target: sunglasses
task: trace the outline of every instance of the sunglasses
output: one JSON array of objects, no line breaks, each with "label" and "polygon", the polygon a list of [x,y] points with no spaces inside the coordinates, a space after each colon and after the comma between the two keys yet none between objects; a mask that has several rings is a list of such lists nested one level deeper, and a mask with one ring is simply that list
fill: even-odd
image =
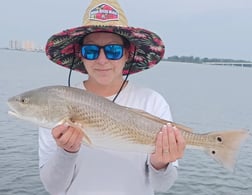
[{"label": "sunglasses", "polygon": [[92,44],[85,44],[87,45],[82,45],[81,50],[81,54],[85,59],[90,60],[94,60],[98,58],[100,53],[100,49],[102,48],[104,52],[107,59],[112,60],[119,60],[123,55],[123,45],[117,44],[110,44],[102,46],[100,46]]}]

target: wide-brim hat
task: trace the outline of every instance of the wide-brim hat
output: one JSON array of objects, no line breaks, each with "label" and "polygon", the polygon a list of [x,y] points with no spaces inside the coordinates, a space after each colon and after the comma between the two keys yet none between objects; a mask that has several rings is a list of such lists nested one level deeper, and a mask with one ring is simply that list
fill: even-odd
[{"label": "wide-brim hat", "polygon": [[90,33],[101,32],[108,32],[117,34],[127,39],[130,44],[129,50],[130,56],[128,61],[127,61],[123,70],[123,75],[135,73],[152,67],[158,63],[163,58],[165,47],[160,37],[155,33],[145,29],[132,27],[128,26],[127,18],[116,0],[92,0],[83,17],[83,25],[81,26],[65,30],[50,37],[46,45],[46,53],[50,60],[64,67],[84,73],[87,73],[84,65],[81,59],[80,48],[84,37]]}]

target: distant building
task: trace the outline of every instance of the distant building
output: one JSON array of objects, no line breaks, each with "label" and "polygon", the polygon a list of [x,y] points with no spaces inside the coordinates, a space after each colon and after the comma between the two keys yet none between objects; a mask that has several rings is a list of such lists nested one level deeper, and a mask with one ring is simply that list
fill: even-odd
[{"label": "distant building", "polygon": [[23,41],[22,48],[23,49],[29,51],[34,51],[35,49],[35,45],[33,41],[25,40],[27,41]]},{"label": "distant building", "polygon": [[22,47],[20,42],[16,40],[10,40],[9,43],[9,49],[21,49]]},{"label": "distant building", "polygon": [[34,41],[27,40],[23,41],[14,40],[10,40],[9,43],[9,47],[8,47],[9,49],[18,50],[31,51],[42,52],[44,51],[44,47],[42,46],[36,46],[34,42]]}]

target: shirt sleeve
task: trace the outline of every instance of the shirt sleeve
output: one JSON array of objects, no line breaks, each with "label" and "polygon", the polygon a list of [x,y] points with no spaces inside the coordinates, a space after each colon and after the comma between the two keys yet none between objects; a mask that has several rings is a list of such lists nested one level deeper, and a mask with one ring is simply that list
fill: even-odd
[{"label": "shirt sleeve", "polygon": [[177,172],[177,166],[173,166],[175,165],[173,163],[169,163],[167,167],[163,169],[157,170],[151,165],[150,160],[150,156],[148,156],[147,167],[148,165],[149,177],[150,181],[155,192],[168,192],[176,180],[177,178],[178,173]]},{"label": "shirt sleeve", "polygon": [[75,170],[75,166],[78,153],[70,153],[65,151],[57,146],[51,134],[51,130],[43,128],[39,128],[39,155],[40,163],[39,161],[40,169],[40,177],[43,184],[46,190],[51,194],[58,195],[65,194],[65,192],[71,183],[74,175]]},{"label": "shirt sleeve", "polygon": [[[177,178],[178,172],[177,174],[178,161],[173,162],[168,164],[168,165],[165,169],[157,170],[151,165],[150,161],[150,157],[148,154],[148,160],[147,164],[149,173],[150,181],[155,192],[167,192],[171,187],[173,185]],[[170,121],[172,121],[172,117],[169,105],[163,97],[159,94],[155,92],[154,91],[153,96],[151,101],[149,101],[151,105],[150,105],[146,108],[151,108],[152,110],[147,111],[163,119]]]}]

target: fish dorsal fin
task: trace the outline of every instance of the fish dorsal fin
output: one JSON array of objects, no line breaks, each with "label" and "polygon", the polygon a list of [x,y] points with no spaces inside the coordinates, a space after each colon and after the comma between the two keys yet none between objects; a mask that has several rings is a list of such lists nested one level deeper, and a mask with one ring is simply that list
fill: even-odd
[{"label": "fish dorsal fin", "polygon": [[190,132],[194,131],[190,128],[186,126],[170,121],[163,119],[162,119],[147,112],[142,110],[128,107],[124,107],[128,110],[135,113],[143,116],[149,119],[163,124],[164,125],[168,124],[166,123],[171,123],[172,125],[178,127],[176,128],[186,131]]},{"label": "fish dorsal fin", "polygon": [[81,126],[79,125],[78,124],[76,121],[74,123],[71,119],[67,118],[65,118],[59,122],[58,125],[61,124],[66,124],[79,130],[83,133],[84,137],[83,135],[83,142],[84,142],[88,145],[92,145],[92,143],[90,139]]}]

